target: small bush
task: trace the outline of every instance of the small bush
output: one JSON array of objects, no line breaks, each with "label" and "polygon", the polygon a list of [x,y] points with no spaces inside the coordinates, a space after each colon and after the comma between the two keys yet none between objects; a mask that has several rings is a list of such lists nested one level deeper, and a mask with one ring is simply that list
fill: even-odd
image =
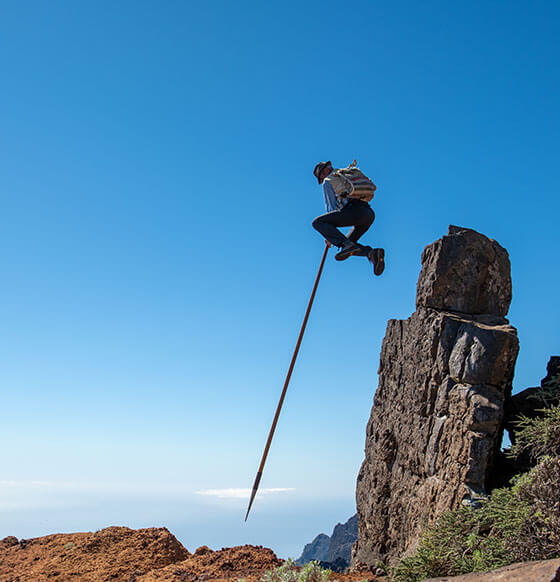
[{"label": "small bush", "polygon": [[560,406],[553,407],[541,410],[543,417],[533,419],[526,417],[521,417],[517,422],[517,429],[515,433],[515,443],[510,450],[511,457],[516,457],[527,451],[533,459],[540,459],[546,456],[560,456]]},{"label": "small bush", "polygon": [[526,478],[522,479],[518,487],[518,493],[521,499],[531,507],[530,513],[523,523],[518,536],[512,540],[510,544],[516,561],[551,559],[560,556],[560,458],[545,458]]},{"label": "small bush", "polygon": [[327,582],[331,574],[332,573],[330,569],[324,569],[319,566],[318,562],[312,561],[304,565],[300,573],[300,578],[301,582]]},{"label": "small bush", "polygon": [[261,579],[261,582],[300,582],[299,576],[299,572],[297,568],[290,559],[276,569],[267,571]]},{"label": "small bush", "polygon": [[277,568],[266,572],[261,579],[261,582],[327,582],[332,572],[328,569],[324,569],[319,566],[318,562],[312,561],[306,564],[301,568],[295,565],[292,560],[289,560]]},{"label": "small bush", "polygon": [[507,542],[510,537],[518,534],[529,512],[529,504],[522,500],[514,489],[502,489],[497,491],[479,508],[463,507],[442,514],[434,526],[428,529],[421,538],[417,550],[413,556],[401,560],[393,573],[393,580],[400,582],[415,582],[429,577],[450,576],[492,569],[507,565],[512,562],[512,552],[509,548]]},{"label": "small bush", "polygon": [[479,509],[464,507],[443,514],[436,523],[422,535],[417,550],[413,556],[401,560],[393,572],[393,581],[398,582],[415,582],[429,577],[450,576],[494,569],[520,561],[552,559],[560,556],[560,500],[558,496],[560,489],[560,458],[546,458],[527,474],[515,478],[511,487],[495,490]]}]

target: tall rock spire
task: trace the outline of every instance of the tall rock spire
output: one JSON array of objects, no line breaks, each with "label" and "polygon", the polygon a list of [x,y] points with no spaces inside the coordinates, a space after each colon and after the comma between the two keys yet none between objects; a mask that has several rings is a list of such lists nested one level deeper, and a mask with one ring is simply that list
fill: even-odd
[{"label": "tall rock spire", "polygon": [[422,255],[422,268],[417,287],[416,310],[408,320],[389,320],[381,352],[378,387],[366,433],[365,459],[358,476],[356,497],[360,532],[353,549],[353,564],[374,564],[377,559],[393,561],[414,549],[422,529],[444,511],[474,500],[485,493],[486,482],[502,440],[504,399],[510,395],[518,344],[516,331],[505,318],[511,301],[510,263],[507,251],[496,242],[470,229],[450,226],[448,234],[425,249]]}]

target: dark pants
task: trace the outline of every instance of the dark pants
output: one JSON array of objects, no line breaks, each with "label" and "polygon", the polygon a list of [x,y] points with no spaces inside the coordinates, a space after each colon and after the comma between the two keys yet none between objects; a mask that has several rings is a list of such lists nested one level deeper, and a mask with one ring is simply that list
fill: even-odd
[{"label": "dark pants", "polygon": [[[361,236],[368,230],[375,219],[375,214],[368,203],[358,200],[350,200],[342,209],[329,212],[318,217],[313,220],[312,225],[317,231],[321,233],[326,240],[335,246],[340,247],[348,240],[356,243]],[[367,256],[368,252],[372,250],[370,246],[364,246],[357,243],[362,249],[354,255],[361,256]],[[337,227],[347,227],[348,225],[353,227],[346,237],[339,231]]]}]

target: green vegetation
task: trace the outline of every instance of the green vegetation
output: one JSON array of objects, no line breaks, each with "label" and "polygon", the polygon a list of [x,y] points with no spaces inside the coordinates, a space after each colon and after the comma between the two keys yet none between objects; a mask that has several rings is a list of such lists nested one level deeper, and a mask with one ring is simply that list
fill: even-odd
[{"label": "green vegetation", "polygon": [[480,508],[463,507],[443,514],[434,525],[425,531],[413,556],[401,560],[392,573],[393,582],[416,582],[430,577],[449,576],[493,569],[519,561],[549,559],[560,556],[560,500],[558,494],[560,490],[560,407],[556,406],[543,411],[544,417],[537,419],[521,418],[515,444],[510,453],[515,456],[527,452],[540,463],[528,473],[514,478],[510,487],[494,490]]},{"label": "green vegetation", "polygon": [[535,459],[540,459],[545,456],[560,457],[560,407],[556,406],[551,408],[541,410],[544,416],[541,418],[532,419],[525,417],[521,417],[517,424],[518,429],[515,434],[516,438],[515,443],[510,450],[509,454],[515,458],[526,451]]},{"label": "green vegetation", "polygon": [[274,570],[267,571],[262,577],[261,582],[327,582],[332,572],[328,569],[324,569],[320,567],[318,562],[312,561],[301,567],[296,566],[291,559]]}]

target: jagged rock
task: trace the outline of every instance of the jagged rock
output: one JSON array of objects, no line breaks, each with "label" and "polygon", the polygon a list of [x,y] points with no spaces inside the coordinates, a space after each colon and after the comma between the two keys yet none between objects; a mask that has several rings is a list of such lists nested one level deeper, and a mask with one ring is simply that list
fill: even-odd
[{"label": "jagged rock", "polygon": [[418,284],[417,310],[408,320],[389,320],[381,352],[378,387],[366,433],[365,459],[358,476],[356,497],[359,520],[358,539],[353,549],[352,563],[374,564],[376,560],[393,561],[413,551],[422,529],[444,511],[456,507],[463,501],[475,500],[484,496],[487,478],[501,443],[504,399],[511,394],[511,384],[518,347],[516,331],[505,318],[511,297],[511,282],[507,252],[497,243],[474,231],[451,226],[448,235],[426,248],[422,256],[423,265]]},{"label": "jagged rock", "polygon": [[334,571],[341,571],[350,565],[352,545],[356,541],[358,533],[358,518],[356,514],[347,520],[344,524],[338,523],[334,528],[330,537],[324,534],[319,534],[311,543],[306,545],[301,556],[296,562],[298,564],[305,564],[312,560],[317,560]]},{"label": "jagged rock", "polygon": [[350,564],[352,547],[358,536],[358,517],[356,513],[343,524],[337,524],[334,529],[330,539],[330,544],[328,553],[327,562],[334,563],[340,559],[346,563],[345,568]]},{"label": "jagged rock", "polygon": [[468,574],[455,577],[446,577],[430,578],[423,582],[560,582],[560,559],[515,564],[488,572],[481,572]]},{"label": "jagged rock", "polygon": [[[504,427],[508,432],[511,443],[515,443],[516,439],[515,433],[518,429],[517,422],[521,416],[533,419],[543,417],[542,409],[560,405],[560,357],[552,356],[548,362],[547,373],[540,386],[528,388],[506,399],[505,406]],[[492,472],[490,486],[496,488],[508,486],[515,475],[529,471],[537,464],[537,460],[527,451],[522,452],[514,457],[510,455],[510,450],[498,454],[495,466]]]},{"label": "jagged rock", "polygon": [[447,236],[426,247],[422,255],[422,271],[418,280],[416,303],[417,307],[430,307],[438,310],[457,311],[472,314],[487,314],[505,317],[511,302],[512,290],[508,252],[495,241],[481,235],[473,230],[450,225]]},{"label": "jagged rock", "polygon": [[330,537],[322,532],[314,538],[313,541],[305,545],[301,556],[296,561],[297,564],[305,564],[312,560],[321,561],[326,561],[328,556],[330,543]]},{"label": "jagged rock", "polygon": [[549,361],[547,367],[547,375],[542,379],[540,387],[536,387],[528,388],[514,395],[506,401],[505,414],[505,427],[509,434],[511,442],[515,442],[515,424],[521,415],[531,418],[542,417],[541,409],[560,404],[560,356],[552,356]]}]

